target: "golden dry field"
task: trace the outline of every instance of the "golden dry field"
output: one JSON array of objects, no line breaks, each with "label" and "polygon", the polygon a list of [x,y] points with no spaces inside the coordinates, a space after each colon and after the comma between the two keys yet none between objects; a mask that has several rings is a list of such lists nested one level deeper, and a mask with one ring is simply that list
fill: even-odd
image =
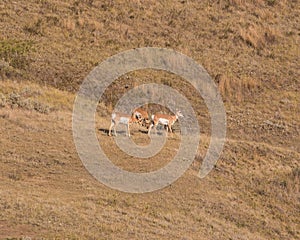
[{"label": "golden dry field", "polygon": [[[234,240],[263,239],[300,239],[300,46],[300,4],[298,0],[179,0],[135,0],[129,1],[115,0],[22,0],[18,1],[2,0],[0,4],[0,229],[0,239],[178,239],[182,240],[203,239],[230,239]],[[201,140],[194,162],[183,176],[169,186],[153,192],[140,194],[126,193],[112,189],[99,182],[86,170],[77,153],[72,134],[72,110],[77,91],[86,76],[101,62],[117,53],[139,47],[156,47],[173,49],[190,57],[205,68],[219,89],[225,106],[227,119],[227,131],[226,142],[221,156],[213,170],[204,178],[197,177],[200,166],[207,151],[211,135],[210,116],[203,100],[191,85],[179,77],[167,72],[148,69],[131,72],[119,78],[107,88],[98,106],[95,122],[97,136],[101,147],[114,164],[126,170],[139,173],[157,170],[172,160],[180,145],[180,133],[175,123],[175,134],[170,134],[161,152],[150,159],[139,159],[127,155],[118,148],[113,137],[107,136],[111,113],[117,101],[126,91],[145,83],[164,84],[177,90],[188,99],[196,113],[201,132]],[[138,145],[146,145],[150,141],[143,126],[132,125],[132,138]],[[149,107],[150,113],[167,111],[164,107],[154,105]]]}]

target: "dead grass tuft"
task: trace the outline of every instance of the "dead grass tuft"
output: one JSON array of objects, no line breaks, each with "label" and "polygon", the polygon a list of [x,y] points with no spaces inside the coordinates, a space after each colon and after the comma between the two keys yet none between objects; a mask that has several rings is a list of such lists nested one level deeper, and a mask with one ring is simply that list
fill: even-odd
[{"label": "dead grass tuft", "polygon": [[[219,0],[218,2],[219,6],[220,6],[224,9],[229,9],[227,8],[233,7],[242,9],[246,9],[250,7],[256,6],[264,6],[267,4],[268,0]],[[271,1],[273,0],[269,0]],[[275,3],[275,0],[274,1]]]},{"label": "dead grass tuft", "polygon": [[275,43],[281,35],[278,30],[273,27],[269,26],[265,27],[253,24],[245,28],[241,28],[240,31],[240,36],[243,41],[250,46],[256,49],[261,49],[267,46],[267,45]]},{"label": "dead grass tuft", "polygon": [[42,88],[42,87],[36,84],[28,82],[24,82],[16,84],[16,82],[8,80],[0,82],[0,107],[5,107],[20,108],[29,110],[33,110],[42,113],[49,113],[55,110],[72,109],[73,100],[74,96],[65,92],[49,87]]},{"label": "dead grass tuft", "polygon": [[1,93],[0,94],[0,107],[5,107],[7,103],[7,99],[5,95]]},{"label": "dead grass tuft", "polygon": [[36,20],[33,20],[35,21],[24,26],[24,31],[25,31],[32,35],[41,35],[42,37],[43,33],[43,25],[42,27],[43,22],[41,18],[40,18]]},{"label": "dead grass tuft", "polygon": [[75,20],[70,17],[69,17],[63,20],[63,27],[67,29],[69,31],[75,31],[76,27],[76,23]]},{"label": "dead grass tuft", "polygon": [[255,93],[256,91],[261,85],[260,81],[252,77],[246,76],[239,78],[240,79],[236,78],[231,74],[226,75],[219,75],[217,78],[218,86],[221,93],[224,99],[228,101],[235,101],[242,102],[247,96]]},{"label": "dead grass tuft", "polygon": [[274,195],[283,199],[287,201],[293,201],[297,202],[299,200],[300,188],[300,168],[298,167],[297,167],[292,170],[287,172],[288,173],[283,173],[279,172],[276,178],[272,180],[271,181],[269,185],[271,187],[265,191],[269,192],[267,193]]}]

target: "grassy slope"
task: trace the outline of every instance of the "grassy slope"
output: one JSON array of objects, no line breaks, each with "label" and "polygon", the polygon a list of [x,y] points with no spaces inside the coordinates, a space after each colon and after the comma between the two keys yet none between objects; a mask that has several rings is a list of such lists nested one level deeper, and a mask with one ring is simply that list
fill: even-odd
[{"label": "grassy slope", "polygon": [[[137,238],[156,239],[155,235],[176,238],[183,236],[189,239],[205,238],[218,239],[291,239],[299,237],[299,142],[299,17],[299,1],[218,1],[163,1],[159,3],[155,1],[72,1],[36,0],[12,2],[7,0],[0,3],[1,57],[11,65],[3,70],[2,74],[17,81],[2,81],[0,90],[13,110],[7,108],[1,109],[1,190],[0,194],[1,206],[0,237],[42,236],[46,237],[93,238]],[[97,63],[117,52],[139,46],[155,46],[172,48],[190,56],[205,67],[218,84],[224,98],[228,116],[228,140],[222,157],[213,173],[203,180],[197,179],[195,166],[184,177],[170,187],[152,194],[140,195],[123,194],[106,188],[92,179],[81,165],[74,148],[70,130],[70,112],[73,95],[48,87],[44,87],[23,81],[28,80],[44,85],[51,85],[62,90],[76,90],[82,80]],[[154,79],[169,84],[186,93],[191,89],[170,75],[152,71],[129,74],[129,87]],[[105,103],[115,102],[112,92],[118,97],[124,90],[122,86],[125,80],[121,79],[108,90],[104,99]],[[208,121],[203,103],[191,94],[187,96],[198,110],[201,123],[208,127]],[[131,161],[129,167],[138,170],[145,168],[145,163]],[[18,93],[22,98],[12,105],[12,92]],[[49,116],[35,113],[41,109],[51,109]],[[98,124],[102,127],[108,125],[107,118],[100,118]],[[99,131],[100,138],[109,146],[110,141]],[[200,150],[200,157],[205,153],[204,143]],[[33,101],[24,105],[24,100],[29,98]],[[21,110],[15,107],[29,108],[33,111]],[[210,133],[204,129],[205,139]],[[144,137],[136,133],[137,140]],[[168,146],[172,149],[172,140]],[[157,159],[153,164],[159,164]]]}]

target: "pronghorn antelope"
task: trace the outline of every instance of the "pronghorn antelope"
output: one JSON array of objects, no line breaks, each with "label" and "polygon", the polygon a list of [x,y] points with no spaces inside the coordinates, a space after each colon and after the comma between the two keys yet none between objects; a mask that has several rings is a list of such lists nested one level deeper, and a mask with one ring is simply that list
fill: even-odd
[{"label": "pronghorn antelope", "polygon": [[112,112],[111,124],[109,128],[109,136],[111,136],[111,131],[114,126],[114,135],[117,136],[116,129],[116,127],[120,124],[128,125],[127,126],[127,131],[129,138],[130,136],[130,125],[133,123],[139,122],[141,117],[140,115],[134,112],[135,113],[131,115],[117,112],[113,113]]},{"label": "pronghorn antelope", "polygon": [[108,135],[111,136],[111,131],[114,126],[114,132],[115,136],[117,136],[116,127],[120,124],[126,124],[127,126],[127,131],[129,138],[130,136],[130,125],[133,123],[139,123],[146,117],[145,113],[146,113],[148,117],[148,113],[141,109],[135,109],[132,115],[127,114],[118,112],[116,112],[111,115],[111,124],[108,131]]},{"label": "pronghorn antelope", "polygon": [[145,125],[150,123],[148,112],[140,108],[138,108],[134,110],[134,115],[139,119],[138,123],[143,126],[145,126]]},{"label": "pronghorn antelope", "polygon": [[172,128],[173,124],[177,121],[178,117],[183,117],[182,113],[179,111],[177,111],[175,115],[160,114],[156,114],[152,115],[151,120],[152,118],[152,122],[150,126],[148,131],[148,135],[150,135],[150,132],[153,126],[154,126],[156,130],[158,124],[163,124],[161,125],[167,126],[167,131],[168,133],[168,128],[172,134]]}]

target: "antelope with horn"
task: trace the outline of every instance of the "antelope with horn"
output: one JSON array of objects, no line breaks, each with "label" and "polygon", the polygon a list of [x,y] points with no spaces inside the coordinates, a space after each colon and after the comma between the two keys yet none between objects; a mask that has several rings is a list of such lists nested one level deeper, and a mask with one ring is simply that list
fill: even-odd
[{"label": "antelope with horn", "polygon": [[177,121],[178,117],[183,117],[181,111],[177,111],[175,115],[161,114],[157,113],[151,116],[152,122],[150,126],[149,125],[148,135],[150,135],[150,130],[151,132],[152,127],[155,127],[155,131],[156,129],[158,124],[160,124],[166,126],[167,126],[167,133],[169,130],[172,134],[172,127],[176,121]]},{"label": "antelope with horn", "polygon": [[141,122],[147,119],[148,119],[148,113],[142,109],[140,108],[137,109],[135,109],[132,115],[127,114],[123,113],[117,112],[112,113],[111,122],[111,124],[109,128],[109,136],[111,136],[111,131],[113,127],[114,129],[114,135],[117,136],[116,129],[116,127],[120,124],[128,125],[127,126],[127,133],[130,138],[130,125],[133,123],[137,123],[141,124]]},{"label": "antelope with horn", "polygon": [[135,114],[138,119],[139,119],[138,123],[143,126],[147,126],[150,122],[149,116],[147,111],[146,111],[141,108],[138,108],[134,110],[134,116]]}]

